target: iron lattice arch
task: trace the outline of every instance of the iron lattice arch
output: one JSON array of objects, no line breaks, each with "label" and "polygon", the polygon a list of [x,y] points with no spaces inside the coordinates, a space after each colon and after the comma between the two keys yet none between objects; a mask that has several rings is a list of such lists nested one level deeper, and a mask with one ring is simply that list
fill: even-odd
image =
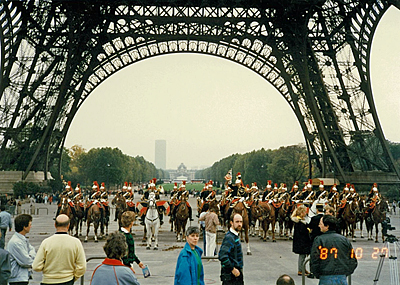
[{"label": "iron lattice arch", "polygon": [[158,55],[176,53],[198,53],[216,56],[236,62],[252,70],[270,82],[284,97],[296,115],[305,137],[310,159],[318,168],[321,176],[335,176],[343,181],[368,182],[371,173],[384,173],[382,182],[399,181],[400,174],[393,161],[380,125],[373,99],[370,81],[369,56],[374,32],[382,16],[391,5],[399,6],[397,2],[383,1],[233,1],[177,1],[61,1],[46,1],[0,2],[1,55],[0,108],[0,169],[24,170],[26,175],[31,170],[46,170],[56,162],[60,163],[61,154],[67,132],[76,113],[85,100],[98,85],[119,70],[136,62]]}]

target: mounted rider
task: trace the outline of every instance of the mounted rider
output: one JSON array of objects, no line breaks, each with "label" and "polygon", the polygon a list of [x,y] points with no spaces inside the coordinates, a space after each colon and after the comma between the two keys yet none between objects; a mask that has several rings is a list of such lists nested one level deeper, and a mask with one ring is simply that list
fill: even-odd
[{"label": "mounted rider", "polygon": [[241,174],[242,173],[238,172],[236,177],[235,184],[229,184],[228,182],[228,186],[232,189],[232,191],[229,196],[233,198],[233,199],[230,203],[230,207],[228,211],[228,216],[229,218],[233,210],[233,208],[236,204],[238,202],[243,198],[243,203],[247,210],[248,214],[248,218],[251,225],[254,226],[254,221],[252,221],[252,217],[250,208],[246,202],[245,203],[244,199],[247,195],[242,179]]},{"label": "mounted rider", "polygon": [[344,211],[344,209],[349,200],[350,195],[351,197],[350,188],[350,183],[346,183],[346,184],[344,187],[342,192],[339,197],[339,203],[340,201],[339,209],[337,215],[339,219],[343,217],[342,216]]},{"label": "mounted rider", "polygon": [[133,200],[134,199],[134,195],[133,191],[132,184],[130,181],[128,185],[127,183],[126,193],[125,191],[124,195],[123,195],[126,201],[127,207],[129,211],[137,212],[136,211],[136,209],[135,204]]},{"label": "mounted rider", "polygon": [[327,190],[325,190],[324,182],[325,181],[321,180],[319,186],[319,188],[316,194],[316,196],[317,200],[321,199],[325,199],[327,198],[329,194]]},{"label": "mounted rider", "polygon": [[58,208],[57,209],[55,218],[53,218],[54,221],[59,214],[61,209],[61,202],[63,197],[67,198],[68,203],[74,216],[76,216],[76,212],[74,206],[73,199],[74,193],[71,187],[71,181],[68,181],[67,185],[66,185],[64,190],[60,195],[60,197],[58,205],[57,204]]},{"label": "mounted rider", "polygon": [[101,194],[99,186],[97,181],[94,181],[93,183],[91,195],[90,196],[86,206],[85,213],[83,220],[86,221],[87,219],[88,211],[93,204],[95,203],[98,205],[101,212],[101,216],[104,217],[104,209],[101,203],[100,202]]},{"label": "mounted rider", "polygon": [[213,182],[211,179],[209,182],[205,184],[205,186],[206,190],[202,191],[201,195],[200,196],[201,202],[200,211],[201,213],[201,210],[206,203],[208,203],[215,198],[216,193],[213,189]]},{"label": "mounted rider", "polygon": [[[147,189],[144,193],[141,199],[140,206],[141,204],[142,209],[140,209],[141,220],[140,225],[145,225],[144,221],[147,211],[147,204],[148,202],[150,197],[150,193],[154,193],[154,196],[156,200],[160,200],[160,197],[159,192],[156,188],[156,183],[157,179],[153,178],[149,183]],[[160,221],[160,225],[164,224],[163,223],[163,213],[162,206],[158,205],[156,201],[156,203]]]},{"label": "mounted rider", "polygon": [[75,204],[77,204],[81,209],[83,213],[84,211],[84,204],[83,197],[80,185],[81,184],[77,183],[72,200],[73,200]]},{"label": "mounted rider", "polygon": [[328,200],[331,205],[337,205],[339,198],[339,194],[337,190],[337,184],[335,183],[331,188],[329,193],[328,196]]},{"label": "mounted rider", "polygon": [[358,201],[359,200],[359,196],[357,192],[356,191],[354,184],[351,184],[350,187],[349,191],[350,193],[349,200],[356,201],[356,200]]},{"label": "mounted rider", "polygon": [[118,192],[118,194],[116,195],[118,195],[125,198],[125,200],[128,194],[127,192],[128,186],[128,182],[125,181],[123,186],[120,192]]},{"label": "mounted rider", "polygon": [[[180,184],[179,189],[176,195],[176,199],[177,199],[176,203],[174,205],[173,212],[172,210],[171,220],[174,221],[176,217],[176,213],[179,205],[182,201],[183,198],[189,198],[189,193],[186,189],[186,181],[182,181],[182,184]],[[189,217],[190,221],[193,221],[192,214],[192,208],[187,200],[186,199],[186,204],[188,208],[189,212]]]},{"label": "mounted rider", "polygon": [[380,203],[382,201],[382,197],[378,190],[378,186],[377,183],[373,183],[373,185],[368,195],[367,201],[366,202],[367,208],[367,212],[368,216],[371,214],[376,205]]},{"label": "mounted rider", "polygon": [[297,196],[302,192],[300,191],[299,190],[298,180],[297,182],[296,180],[292,186],[291,191],[289,193],[291,199],[293,200],[297,198]]},{"label": "mounted rider", "polygon": [[306,185],[306,190],[302,195],[303,203],[306,205],[311,206],[315,197],[315,192],[312,187],[312,179],[309,179],[307,184]]},{"label": "mounted rider", "polygon": [[271,198],[273,193],[272,188],[272,181],[270,180],[268,180],[266,187],[262,196],[262,201],[265,201]]},{"label": "mounted rider", "polygon": [[100,202],[104,208],[105,212],[105,219],[107,219],[108,221],[110,214],[108,198],[108,194],[105,187],[105,183],[103,182],[101,183],[100,192]]},{"label": "mounted rider", "polygon": [[250,190],[250,198],[252,198],[254,200],[258,200],[259,198],[259,189],[257,185],[257,182],[253,182],[251,187]]},{"label": "mounted rider", "polygon": [[172,190],[170,193],[170,197],[172,198],[175,194],[177,194],[178,191],[177,182],[175,182]]}]

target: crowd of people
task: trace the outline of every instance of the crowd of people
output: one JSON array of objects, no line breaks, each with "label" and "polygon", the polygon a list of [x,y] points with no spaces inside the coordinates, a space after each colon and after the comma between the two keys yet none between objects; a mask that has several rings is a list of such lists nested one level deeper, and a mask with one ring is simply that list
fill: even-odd
[{"label": "crowd of people", "polygon": [[[298,274],[321,279],[319,285],[330,284],[345,284],[346,276],[353,273],[358,264],[349,241],[338,233],[338,216],[340,219],[340,205],[360,198],[353,185],[346,184],[340,194],[335,183],[328,192],[322,182],[315,191],[309,180],[301,190],[297,181],[289,192],[285,184],[277,185],[269,181],[264,190],[259,190],[255,181],[250,187],[242,182],[240,172],[236,176],[236,180],[232,184],[232,175],[230,171],[225,177],[226,185],[222,200],[229,206],[242,197],[245,201],[258,201],[274,204],[287,199],[297,205],[290,217],[294,223],[293,252],[299,255],[298,262]],[[14,220],[15,233],[9,241],[5,250],[0,250],[1,280],[6,280],[10,284],[28,284],[32,270],[43,273],[42,284],[72,284],[86,272],[85,252],[79,240],[67,234],[70,223],[69,217],[60,213],[60,204],[55,219],[56,233],[43,241],[37,253],[26,238],[31,228],[32,216],[25,214],[18,215]],[[229,228],[217,253],[216,248],[216,232],[220,222],[215,205],[216,194],[213,188],[213,181],[208,181],[198,197],[198,203],[200,228],[191,226],[186,229],[187,242],[179,255],[176,265],[174,284],[204,284],[204,271],[201,258],[203,254],[212,259],[217,257],[221,265],[220,278],[223,284],[244,284],[243,255],[239,237],[243,224],[243,218],[241,214],[233,212],[231,206],[227,211],[229,215]],[[127,205],[127,211],[115,218],[120,220],[120,229],[108,237],[104,250],[107,257],[93,272],[91,284],[139,284],[135,274],[134,263],[142,270],[146,267],[135,253],[135,245],[131,230],[137,214],[141,216],[142,224],[146,211],[146,203],[151,192],[159,200],[163,189],[157,188],[155,179],[150,182],[138,204],[133,203],[133,192],[131,183],[125,183],[116,196],[124,199]],[[71,206],[83,204],[86,213],[93,203],[100,203],[105,214],[108,210],[108,196],[104,183],[98,184],[96,180],[85,202],[79,184],[73,189],[69,181],[60,197],[65,197]],[[176,219],[176,206],[180,203],[187,203],[189,210],[189,219],[193,221],[191,205],[187,202],[188,193],[183,182],[179,187],[175,184],[169,200],[171,221]],[[11,217],[0,206],[0,227],[1,231],[0,248],[4,246],[6,232],[12,230]],[[307,213],[312,201],[323,198],[335,202],[339,210],[329,207],[317,206],[317,213],[309,220]],[[375,183],[368,196],[369,204],[381,202],[382,198]],[[277,280],[277,284],[295,284],[289,275],[283,275]],[[197,245],[201,229],[204,235],[204,251]],[[309,254],[311,258],[309,271],[305,270],[304,261]],[[248,207],[248,218],[252,222],[251,212]],[[164,211],[159,211],[161,223]],[[338,250],[332,255],[332,249]]]}]

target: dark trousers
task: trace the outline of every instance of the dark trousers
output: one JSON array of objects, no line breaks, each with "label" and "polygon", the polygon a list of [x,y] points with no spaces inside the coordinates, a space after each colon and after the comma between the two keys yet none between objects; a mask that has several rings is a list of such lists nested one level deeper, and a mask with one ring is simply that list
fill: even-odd
[{"label": "dark trousers", "polygon": [[240,274],[237,278],[231,272],[227,272],[222,269],[220,278],[221,276],[222,285],[244,285],[243,270],[239,268]]},{"label": "dark trousers", "polygon": [[42,285],[73,285],[74,283],[74,279],[71,280],[67,282],[59,283],[51,283],[53,284],[45,283],[39,283]]}]

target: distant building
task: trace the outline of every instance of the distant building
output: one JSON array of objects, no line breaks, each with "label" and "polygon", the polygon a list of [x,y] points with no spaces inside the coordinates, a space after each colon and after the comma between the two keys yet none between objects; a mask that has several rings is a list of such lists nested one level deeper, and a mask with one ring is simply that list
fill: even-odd
[{"label": "distant building", "polygon": [[166,140],[156,140],[155,143],[155,164],[156,168],[163,169],[165,170],[166,168]]},{"label": "distant building", "polygon": [[180,183],[183,181],[191,182],[191,180],[195,179],[195,176],[196,170],[188,170],[186,166],[182,163],[181,163],[176,170],[168,170],[168,172],[170,175],[170,179],[172,182],[176,182]]}]

